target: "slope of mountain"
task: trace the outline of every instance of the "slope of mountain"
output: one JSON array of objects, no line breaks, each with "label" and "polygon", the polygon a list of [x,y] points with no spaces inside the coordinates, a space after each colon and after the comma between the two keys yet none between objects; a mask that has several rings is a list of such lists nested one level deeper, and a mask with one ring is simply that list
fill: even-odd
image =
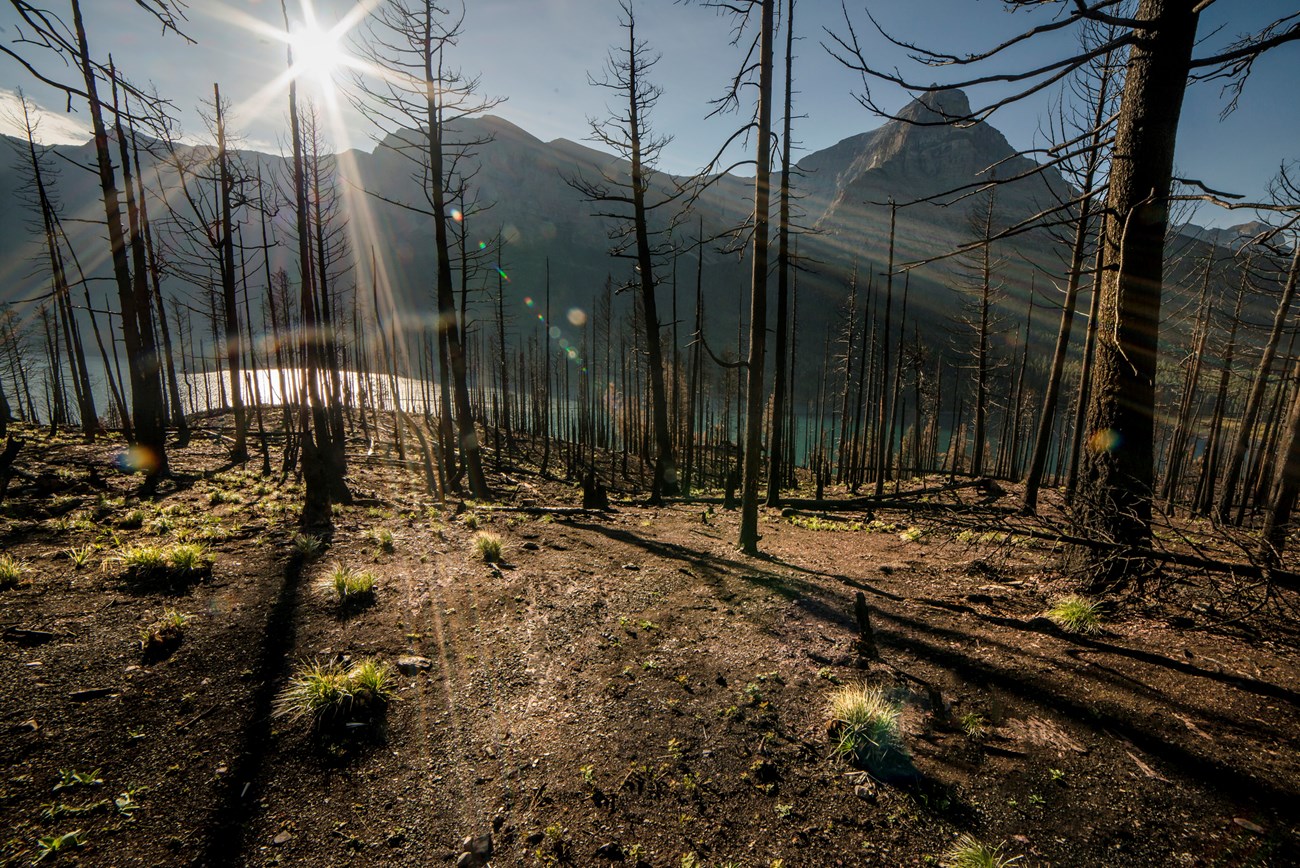
[{"label": "slope of mountain", "polygon": [[[799,282],[801,331],[815,342],[837,318],[851,272],[882,274],[888,257],[889,201],[907,203],[995,176],[1004,179],[1031,172],[1035,164],[1018,155],[998,130],[983,122],[954,128],[937,121],[969,112],[969,103],[959,90],[929,92],[905,108],[898,119],[802,158],[797,189],[803,224],[816,230],[798,241],[808,267]],[[507,310],[515,313],[516,331],[535,318],[522,299],[543,297],[548,262],[554,311],[589,307],[609,278],[619,285],[631,277],[630,263],[608,257],[610,221],[592,217],[593,208],[565,180],[576,177],[620,176],[627,167],[615,157],[565,138],[545,142],[499,117],[462,120],[451,139],[476,143],[461,163],[472,190],[461,229],[471,250],[501,234],[507,243],[500,265],[509,276]],[[351,150],[341,162],[356,174],[339,185],[354,202],[365,201],[367,208],[350,216],[355,282],[368,287],[370,254],[383,259],[394,297],[413,313],[432,309],[434,264],[427,204],[420,194],[420,169],[399,151],[411,133],[391,135],[369,152]],[[977,237],[968,216],[983,200],[973,195],[947,205],[923,203],[897,209],[895,264],[934,256]],[[702,229],[707,237],[744,222],[749,207],[752,181],[726,176],[710,187],[676,231],[683,244],[681,308],[689,310],[696,259],[691,245]],[[0,255],[5,299],[16,300],[38,294],[44,278],[30,263],[39,249],[22,207],[0,209]],[[703,269],[711,325],[721,345],[732,334],[749,272],[744,258],[705,249]],[[1060,273],[1059,256],[1045,232],[1038,231],[998,244],[1010,309],[1020,313],[1032,263],[1049,273]],[[953,311],[953,260],[921,268],[910,274],[910,315],[933,340]],[[997,188],[994,218],[999,228],[1022,220],[1064,196],[1069,186],[1053,171],[1045,171]],[[100,214],[95,175],[78,167],[91,165],[91,147],[55,147],[51,165],[62,166],[57,188],[66,216],[93,219]],[[68,221],[74,244],[90,277],[108,276],[102,232],[90,222]],[[13,204],[25,177],[24,144],[10,140],[11,148],[0,148],[0,195]],[[282,180],[289,174],[283,156],[243,152],[248,168]],[[167,288],[205,309],[208,288],[185,286],[173,277]],[[666,194],[684,179],[657,176],[653,194]],[[495,293],[496,268],[484,268],[475,282]],[[285,239],[292,231],[283,213],[275,224]],[[665,293],[671,291],[667,264],[659,275]],[[291,256],[275,260],[294,275]],[[146,157],[145,175],[156,187],[155,174]],[[162,185],[172,184],[172,173],[162,170]],[[110,284],[95,283],[98,298]],[[162,210],[160,200],[153,205],[155,220]]]}]

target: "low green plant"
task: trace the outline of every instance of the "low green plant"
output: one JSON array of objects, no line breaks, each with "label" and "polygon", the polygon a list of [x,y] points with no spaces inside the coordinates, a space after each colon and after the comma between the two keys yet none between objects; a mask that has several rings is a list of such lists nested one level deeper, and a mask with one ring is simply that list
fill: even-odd
[{"label": "low green plant", "polygon": [[0,589],[6,589],[15,587],[21,582],[22,576],[27,568],[27,564],[7,554],[2,554],[0,558]]},{"label": "low green plant", "polygon": [[349,717],[363,716],[381,710],[393,697],[392,676],[389,664],[367,657],[348,668],[337,662],[311,662],[300,665],[276,700],[274,706],[274,716],[287,716],[293,719],[309,716],[317,726],[338,722]]},{"label": "low green plant", "polygon": [[102,786],[101,769],[96,769],[88,773],[82,773],[72,769],[59,769],[60,779],[52,789],[52,793],[60,790],[79,786],[92,788]]},{"label": "low green plant", "polygon": [[186,573],[200,570],[212,564],[213,557],[203,545],[195,543],[178,543],[169,548],[166,555],[168,566],[177,571]]},{"label": "low green plant", "polygon": [[142,572],[152,572],[164,570],[167,565],[167,552],[162,546],[151,544],[139,544],[125,547],[119,550],[117,558],[127,568]]},{"label": "low green plant", "polygon": [[473,531],[478,529],[480,525],[480,518],[478,514],[473,512],[467,512],[461,519],[463,526],[469,530]]},{"label": "low green plant", "polygon": [[944,855],[944,864],[949,868],[1007,868],[1020,860],[1019,856],[1010,857],[1003,854],[1004,843],[991,847],[964,833]]},{"label": "low green plant", "polygon": [[140,630],[139,637],[141,648],[146,655],[155,654],[176,646],[182,641],[185,628],[192,619],[191,615],[169,608],[165,608],[161,617],[146,627]]},{"label": "low green plant", "polygon": [[923,529],[915,526],[911,526],[898,534],[900,539],[906,542],[917,542],[922,538],[924,533]]},{"label": "low green plant", "polygon": [[476,553],[487,563],[497,563],[501,561],[503,545],[501,538],[494,533],[482,532],[476,535],[474,544]]},{"label": "low green plant", "polygon": [[310,560],[319,557],[324,549],[324,543],[321,537],[315,535],[299,532],[293,538],[293,544],[296,551],[306,559]]},{"label": "low green plant", "polygon": [[834,753],[861,767],[871,767],[877,765],[893,754],[901,754],[903,750],[900,725],[901,706],[890,700],[882,689],[864,683],[845,685],[830,694],[828,705],[832,736],[835,740]]},{"label": "low green plant", "polygon": [[372,599],[377,579],[373,573],[366,571],[359,571],[336,563],[327,575],[320,580],[319,588],[341,606],[353,605]]},{"label": "low green plant", "polygon": [[118,528],[130,530],[141,528],[145,522],[146,514],[144,510],[138,508],[126,513],[117,519],[115,523]]},{"label": "low green plant", "polygon": [[965,734],[970,738],[976,740],[983,738],[988,732],[987,722],[983,715],[977,712],[970,712],[962,716],[960,723]]},{"label": "low green plant", "polygon": [[393,679],[391,667],[385,662],[370,658],[365,658],[354,666],[348,673],[349,681],[353,694],[353,703],[368,707],[374,703],[385,704],[393,698]]},{"label": "low green plant", "polygon": [[393,532],[387,528],[372,528],[367,533],[367,537],[375,546],[379,553],[392,554],[395,550],[395,538]]},{"label": "low green plant", "polygon": [[1101,631],[1101,603],[1080,595],[1068,595],[1056,599],[1044,615],[1067,633],[1094,634]]},{"label": "low green plant", "polygon": [[60,835],[45,836],[38,839],[37,844],[37,854],[35,862],[39,863],[49,858],[56,857],[61,853],[83,847],[85,842],[82,837],[83,830],[78,829],[71,832]]}]

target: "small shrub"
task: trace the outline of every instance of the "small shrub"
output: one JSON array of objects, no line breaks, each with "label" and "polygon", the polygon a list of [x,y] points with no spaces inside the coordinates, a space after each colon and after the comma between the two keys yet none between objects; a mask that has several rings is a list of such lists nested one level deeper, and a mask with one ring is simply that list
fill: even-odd
[{"label": "small shrub", "polygon": [[475,551],[486,563],[497,563],[501,561],[503,544],[500,537],[492,533],[482,532],[475,537]]},{"label": "small shrub", "polygon": [[461,520],[464,527],[472,531],[477,530],[480,525],[480,519],[477,513],[469,512],[464,515]]},{"label": "small shrub", "polygon": [[968,834],[963,834],[944,856],[944,864],[950,868],[1007,868],[1020,860],[1021,856],[1009,857],[1002,854],[1004,843],[993,847],[987,846]]},{"label": "small shrub", "polygon": [[293,538],[293,544],[297,552],[301,554],[304,558],[310,560],[319,557],[324,549],[324,543],[321,537],[315,535],[303,533],[297,533]]},{"label": "small shrub", "polygon": [[861,767],[869,767],[879,764],[892,754],[901,754],[903,750],[899,721],[901,707],[888,699],[882,689],[864,684],[843,686],[831,694],[829,701],[830,731],[835,742],[834,753]]},{"label": "small shrub", "polygon": [[336,563],[329,573],[319,583],[322,590],[341,606],[353,605],[373,598],[375,585],[377,580],[373,573],[357,571]]},{"label": "small shrub", "polygon": [[26,570],[27,564],[14,558],[9,554],[0,555],[0,589],[6,589],[16,587],[20,582],[23,574]]},{"label": "small shrub", "polygon": [[1079,595],[1069,595],[1055,600],[1051,608],[1045,613],[1046,617],[1066,632],[1082,634],[1095,634],[1101,631],[1101,606],[1098,602]]}]

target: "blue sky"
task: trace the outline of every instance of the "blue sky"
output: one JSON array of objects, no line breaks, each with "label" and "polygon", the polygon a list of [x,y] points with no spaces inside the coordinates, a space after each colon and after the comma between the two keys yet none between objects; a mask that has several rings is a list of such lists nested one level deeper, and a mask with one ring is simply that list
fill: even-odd
[{"label": "blue sky", "polygon": [[[622,39],[614,0],[468,0],[464,36],[454,59],[466,72],[480,74],[485,94],[508,98],[495,112],[545,140],[562,137],[581,141],[587,134],[586,118],[604,115],[604,94],[587,84],[587,72],[599,70],[609,47]],[[275,24],[279,19],[278,0],[190,0],[188,32],[197,46],[166,36],[128,0],[83,0],[95,53],[113,52],[118,64],[137,81],[151,81],[177,105],[187,134],[201,138],[204,128],[193,111],[217,82],[237,106],[234,120],[249,147],[280,149],[286,114],[281,95],[256,110],[248,101],[283,70],[283,46],[233,22],[240,17]],[[1192,85],[1185,104],[1178,154],[1179,171],[1218,188],[1260,197],[1281,161],[1300,158],[1300,103],[1293,92],[1300,75],[1300,44],[1275,49],[1259,62],[1236,112],[1220,121],[1224,101],[1217,83]],[[662,56],[653,77],[666,90],[653,120],[658,131],[675,135],[661,168],[681,173],[700,168],[736,124],[735,116],[705,120],[710,101],[721,93],[741,56],[729,43],[731,21],[697,3],[637,0],[640,33]],[[946,70],[920,70],[875,34],[862,10],[868,6],[884,26],[898,37],[956,53],[983,49],[1042,19],[1044,11],[1010,14],[998,0],[850,0],[847,8],[876,64],[899,68],[914,79],[944,82]],[[852,99],[860,81],[825,53],[826,28],[843,33],[843,13],[835,0],[801,0],[797,13],[796,83],[801,113],[795,136],[807,153],[882,123]],[[1219,0],[1202,16],[1203,54],[1296,8],[1280,0]],[[7,57],[0,60],[0,114],[19,86],[50,112],[44,127],[49,138],[75,139],[86,122],[84,112],[64,115],[62,100]],[[1047,101],[1039,99],[1002,110],[991,120],[1015,146],[1032,146]],[[995,66],[1004,71],[1069,49],[1069,41],[1043,41]],[[358,117],[348,112],[334,144],[370,148],[372,130]],[[335,21],[354,5],[350,0],[315,0],[321,20]],[[1202,208],[1197,222],[1221,224],[1251,220],[1251,214],[1218,215]],[[888,110],[898,109],[909,98],[899,90],[879,89],[875,95]],[[0,39],[15,39],[15,15],[5,3],[0,15]],[[22,48],[44,69],[66,75],[57,62]],[[62,9],[64,0],[47,0],[52,9]]]}]

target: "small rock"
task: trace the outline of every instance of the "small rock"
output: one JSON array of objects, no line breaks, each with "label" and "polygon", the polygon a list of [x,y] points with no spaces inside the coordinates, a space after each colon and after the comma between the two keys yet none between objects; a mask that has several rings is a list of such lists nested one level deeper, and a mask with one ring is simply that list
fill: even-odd
[{"label": "small rock", "polygon": [[855,786],[854,791],[855,796],[868,802],[875,803],[877,799],[877,793],[874,787],[863,784]]},{"label": "small rock", "polygon": [[1263,827],[1247,819],[1239,817],[1234,817],[1233,823],[1242,828],[1248,831],[1261,834],[1266,831]]},{"label": "small rock", "polygon": [[493,844],[491,832],[477,836],[464,838],[461,843],[461,853],[456,862],[457,868],[480,868],[487,865],[493,853]]},{"label": "small rock", "polygon": [[614,861],[623,861],[625,858],[624,850],[618,842],[608,842],[598,847],[595,852],[596,857]]},{"label": "small rock", "polygon": [[280,832],[274,837],[273,842],[277,846],[285,844],[292,840],[293,836],[289,831],[285,830]]},{"label": "small rock", "polygon": [[638,564],[629,563],[625,564],[621,567],[625,570],[636,571],[642,569]]},{"label": "small rock", "polygon": [[403,674],[410,675],[414,674],[418,671],[429,670],[432,666],[432,661],[426,657],[411,655],[407,655],[398,658],[396,664],[398,668]]}]

